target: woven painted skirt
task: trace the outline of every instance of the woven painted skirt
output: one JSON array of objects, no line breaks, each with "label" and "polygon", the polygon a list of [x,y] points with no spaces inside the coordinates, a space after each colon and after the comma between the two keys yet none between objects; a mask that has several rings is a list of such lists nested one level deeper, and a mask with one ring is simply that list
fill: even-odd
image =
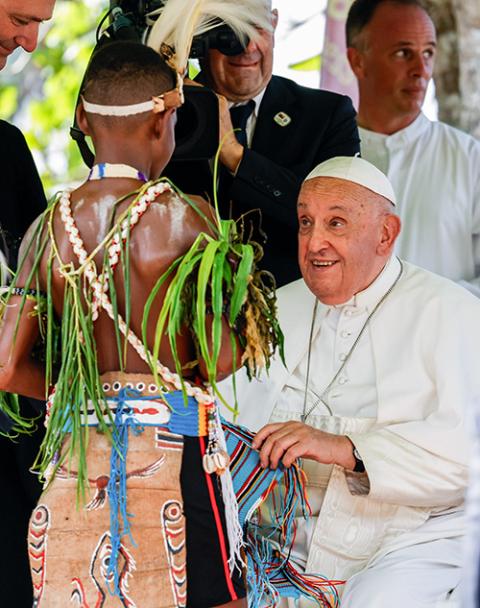
[{"label": "woven painted skirt", "polygon": [[[85,500],[77,506],[77,468],[75,462],[65,461],[41,498],[31,517],[28,542],[34,593],[34,607],[47,608],[92,608],[125,606],[131,608],[205,608],[243,597],[246,591],[238,571],[231,576],[227,563],[228,543],[226,539],[223,505],[215,475],[206,475],[201,464],[206,438],[193,431],[186,436],[172,428],[172,402],[169,408],[161,398],[149,375],[118,375],[101,378],[113,417],[120,405],[133,415],[134,424],[127,428],[128,449],[123,463],[105,435],[97,432],[93,413],[88,421],[89,435],[87,454],[88,482]],[[182,396],[176,395],[180,415],[186,414]],[[122,496],[122,484],[112,482],[112,476],[119,480],[119,472],[125,483],[126,496]],[[192,429],[199,426],[192,416]],[[189,402],[189,409],[197,406]]]}]

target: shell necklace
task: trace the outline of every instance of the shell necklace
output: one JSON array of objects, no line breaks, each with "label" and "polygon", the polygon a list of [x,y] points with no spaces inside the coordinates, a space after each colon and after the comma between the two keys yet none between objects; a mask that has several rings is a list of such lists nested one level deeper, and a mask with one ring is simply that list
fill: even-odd
[{"label": "shell necklace", "polygon": [[86,181],[99,180],[106,178],[130,178],[137,179],[145,183],[149,180],[144,173],[126,164],[99,163],[92,166]]},{"label": "shell necklace", "polygon": [[[91,312],[93,321],[98,318],[99,309],[103,309],[111,319],[116,321],[121,332],[143,361],[150,365],[153,357],[143,343],[127,325],[122,316],[114,311],[112,303],[108,295],[110,276],[119,262],[121,250],[121,242],[125,242],[127,236],[153,201],[161,194],[172,189],[167,182],[153,183],[132,205],[129,216],[122,221],[118,231],[114,233],[108,248],[107,264],[110,268],[110,272],[106,268],[99,276],[94,261],[90,260],[72,214],[69,192],[64,192],[60,198],[60,213],[69,239],[93,291],[93,296]],[[181,379],[179,375],[173,372],[157,360],[155,368],[166,384],[174,386],[176,390],[185,390],[188,396],[194,397],[199,404],[206,407],[208,443],[202,459],[204,470],[208,473],[222,474],[229,466],[229,457],[224,448],[224,438],[215,402],[211,390],[201,388]]]}]

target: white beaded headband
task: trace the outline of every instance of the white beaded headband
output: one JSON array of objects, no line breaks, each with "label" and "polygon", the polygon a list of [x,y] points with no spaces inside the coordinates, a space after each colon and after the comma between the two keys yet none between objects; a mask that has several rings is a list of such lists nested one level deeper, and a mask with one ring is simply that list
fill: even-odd
[{"label": "white beaded headband", "polygon": [[155,113],[160,113],[170,108],[177,108],[181,106],[183,102],[183,95],[176,89],[160,96],[152,97],[150,101],[130,105],[114,106],[96,104],[89,102],[82,96],[83,106],[87,113],[96,114],[104,116],[110,116],[125,117],[151,111]]},{"label": "white beaded headband", "polygon": [[125,117],[151,111],[155,113],[160,113],[172,108],[178,108],[184,103],[183,82],[181,76],[177,74],[177,87],[158,96],[154,96],[148,101],[127,105],[105,105],[92,103],[88,101],[82,96],[84,110],[88,113],[106,116],[110,116]]}]

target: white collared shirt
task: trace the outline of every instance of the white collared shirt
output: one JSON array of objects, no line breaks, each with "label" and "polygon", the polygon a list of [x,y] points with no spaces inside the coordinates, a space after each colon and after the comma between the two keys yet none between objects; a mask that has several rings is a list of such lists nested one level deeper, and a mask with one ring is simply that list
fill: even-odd
[{"label": "white collared shirt", "polygon": [[480,295],[480,143],[472,137],[441,122],[432,122],[421,113],[410,126],[391,135],[386,135],[359,128],[362,157],[371,162],[389,177],[397,197],[397,212],[402,222],[402,229],[396,244],[396,253],[403,259],[460,283],[476,295]]}]

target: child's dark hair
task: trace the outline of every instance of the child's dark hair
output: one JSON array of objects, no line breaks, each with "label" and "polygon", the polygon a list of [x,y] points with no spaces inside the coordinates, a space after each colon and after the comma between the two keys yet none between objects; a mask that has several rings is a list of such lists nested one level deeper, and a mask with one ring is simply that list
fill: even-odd
[{"label": "child's dark hair", "polygon": [[105,44],[95,52],[87,69],[83,91],[85,98],[91,103],[106,105],[127,105],[142,102],[174,88],[176,84],[176,74],[156,51],[138,42],[128,41],[118,41]]}]

